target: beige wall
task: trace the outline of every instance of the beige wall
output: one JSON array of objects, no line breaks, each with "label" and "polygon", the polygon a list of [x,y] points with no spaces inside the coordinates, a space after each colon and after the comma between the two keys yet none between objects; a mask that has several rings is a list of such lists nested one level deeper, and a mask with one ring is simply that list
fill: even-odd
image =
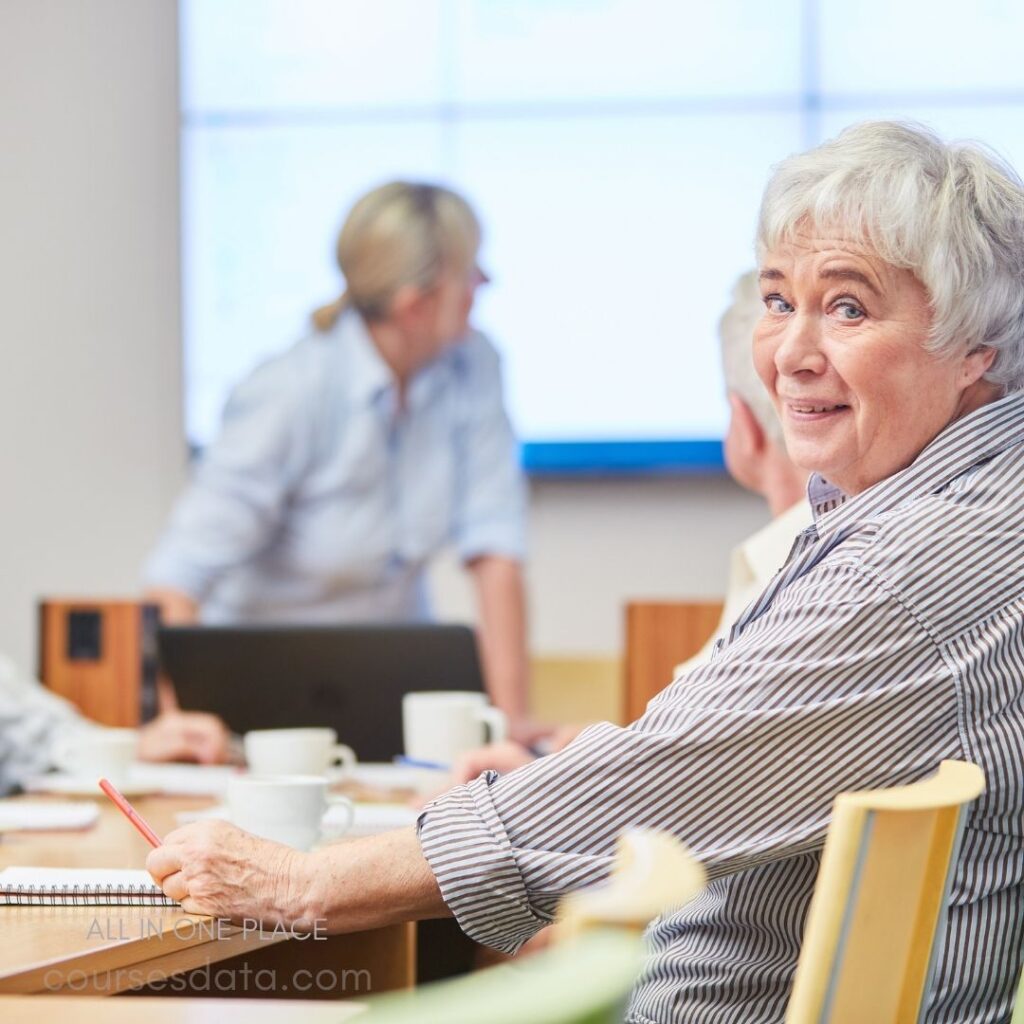
[{"label": "beige wall", "polygon": [[0,0],[0,469],[0,646],[26,667],[34,667],[34,602],[39,593],[122,592],[134,588],[138,562],[153,536],[178,485],[181,450],[177,209],[176,9],[172,0]]},{"label": "beige wall", "polygon": [[[35,665],[34,601],[44,593],[129,593],[136,587],[138,567],[182,479],[184,456],[181,422],[175,6],[170,0],[0,0],[0,222],[3,226],[0,266],[0,646],[27,668]],[[621,641],[620,603],[629,597],[719,594],[729,546],[765,520],[762,505],[723,479],[547,482],[533,486],[531,587],[534,647],[547,653],[615,653]],[[448,563],[436,572],[438,607],[457,616],[472,607],[460,573]]]},{"label": "beige wall", "polygon": [[[730,547],[768,520],[767,505],[723,477],[674,479],[572,480],[535,483],[531,491],[530,548],[531,631],[534,650],[548,654],[615,654],[622,649],[622,603],[631,598],[717,597],[723,595]],[[452,561],[444,561],[433,575],[439,612],[461,618],[472,615],[472,596]]]}]

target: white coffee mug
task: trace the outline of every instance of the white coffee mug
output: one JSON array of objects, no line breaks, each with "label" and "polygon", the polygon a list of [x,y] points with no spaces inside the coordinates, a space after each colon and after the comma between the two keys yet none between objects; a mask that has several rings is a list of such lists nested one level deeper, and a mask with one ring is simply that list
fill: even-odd
[{"label": "white coffee mug", "polygon": [[239,775],[231,778],[228,788],[228,805],[230,820],[239,827],[258,836],[307,851],[324,833],[324,816],[330,806],[343,808],[343,822],[330,828],[331,836],[341,835],[350,828],[354,819],[354,805],[346,797],[327,793],[328,780],[324,776],[286,775]]},{"label": "white coffee mug", "polygon": [[96,727],[76,729],[59,735],[53,747],[51,758],[57,767],[75,776],[94,778],[104,777],[117,786],[125,786],[128,782],[131,764],[135,758],[138,742],[138,735],[136,729]]},{"label": "white coffee mug", "polygon": [[405,753],[409,759],[446,767],[450,766],[460,754],[490,742],[499,742],[505,738],[507,731],[507,721],[503,712],[489,704],[485,694],[457,691],[407,693],[403,698],[403,730]]},{"label": "white coffee mug", "polygon": [[246,760],[251,771],[258,774],[279,775],[295,774],[302,775],[321,775],[338,767],[343,772],[352,768],[356,762],[356,755],[350,747],[338,743],[337,733],[332,728],[286,728],[251,731],[245,734],[243,742]]}]

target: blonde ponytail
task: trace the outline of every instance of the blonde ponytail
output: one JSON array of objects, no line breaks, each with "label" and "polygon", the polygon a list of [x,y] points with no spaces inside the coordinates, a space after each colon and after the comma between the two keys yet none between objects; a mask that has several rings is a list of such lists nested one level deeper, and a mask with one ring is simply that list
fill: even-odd
[{"label": "blonde ponytail", "polygon": [[313,311],[312,320],[317,330],[330,331],[345,310],[352,307],[368,321],[387,318],[395,293],[406,284],[425,289],[432,287],[444,271],[466,273],[474,266],[480,239],[479,223],[467,201],[453,191],[438,185],[397,181],[385,184],[367,193],[354,204],[340,232],[336,247],[337,263],[345,279],[346,289],[340,298]]},{"label": "blonde ponytail", "polygon": [[311,317],[314,327],[321,332],[326,332],[332,329],[344,311],[350,304],[347,292],[343,292],[338,299],[317,308],[312,312]]}]

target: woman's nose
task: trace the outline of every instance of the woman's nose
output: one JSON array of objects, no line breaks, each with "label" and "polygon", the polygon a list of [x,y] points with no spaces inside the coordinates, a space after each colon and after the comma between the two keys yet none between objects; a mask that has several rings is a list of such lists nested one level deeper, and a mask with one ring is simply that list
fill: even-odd
[{"label": "woman's nose", "polygon": [[782,336],[775,353],[775,365],[778,373],[789,376],[804,373],[821,374],[826,370],[827,362],[821,347],[821,327],[819,319],[811,315],[796,313],[790,319],[783,330]]}]

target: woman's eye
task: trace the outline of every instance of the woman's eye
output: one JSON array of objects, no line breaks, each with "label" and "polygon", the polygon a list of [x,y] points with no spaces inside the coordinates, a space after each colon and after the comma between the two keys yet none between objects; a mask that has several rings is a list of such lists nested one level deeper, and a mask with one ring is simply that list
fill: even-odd
[{"label": "woman's eye", "polygon": [[769,295],[764,298],[765,305],[769,312],[779,314],[784,314],[793,311],[793,307],[780,296],[774,294]]},{"label": "woman's eye", "polygon": [[836,304],[833,308],[839,315],[841,319],[851,321],[863,319],[865,315],[864,311],[854,303],[848,301],[844,301]]}]

